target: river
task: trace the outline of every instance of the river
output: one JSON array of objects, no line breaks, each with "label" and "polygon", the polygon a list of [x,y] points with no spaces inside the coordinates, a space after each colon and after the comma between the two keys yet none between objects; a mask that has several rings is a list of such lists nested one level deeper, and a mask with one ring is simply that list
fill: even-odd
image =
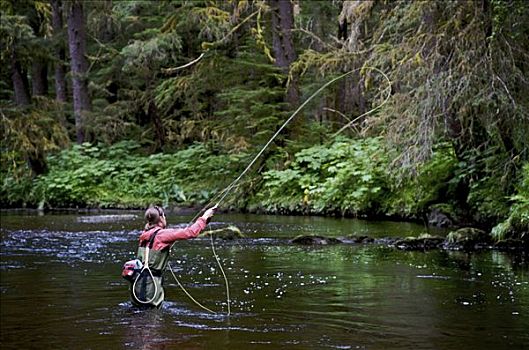
[{"label": "river", "polygon": [[[527,255],[487,251],[470,254],[454,251],[407,252],[385,246],[345,244],[321,246],[300,246],[291,244],[288,240],[299,234],[320,234],[337,237],[355,233],[374,237],[397,236],[415,236],[424,231],[421,226],[409,223],[371,222],[352,219],[250,215],[217,215],[211,225],[215,229],[231,224],[240,228],[247,238],[230,241],[216,240],[215,247],[228,277],[231,295],[231,315],[227,316],[227,304],[224,281],[212,255],[210,240],[205,238],[179,242],[173,249],[171,263],[184,286],[199,302],[218,312],[214,314],[204,311],[187,298],[169,274],[165,275],[166,302],[161,310],[139,310],[131,306],[128,298],[127,283],[120,275],[123,262],[132,258],[142,222],[142,212],[57,213],[43,214],[27,211],[1,211],[0,307],[0,342],[2,349],[139,349],[483,349],[521,349],[529,347],[529,280]],[[188,216],[168,215],[169,226],[176,227],[190,220]]]}]

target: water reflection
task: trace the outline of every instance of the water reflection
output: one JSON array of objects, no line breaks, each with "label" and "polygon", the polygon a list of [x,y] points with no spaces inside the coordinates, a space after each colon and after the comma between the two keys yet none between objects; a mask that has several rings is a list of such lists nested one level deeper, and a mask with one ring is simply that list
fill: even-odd
[{"label": "water reflection", "polygon": [[127,309],[129,315],[121,325],[126,329],[125,336],[122,343],[127,347],[145,350],[162,349],[178,341],[186,340],[185,336],[177,340],[173,338],[164,338],[162,330],[166,327],[164,317],[160,310],[153,309],[149,310],[144,310],[136,309],[131,303],[126,303],[122,305]]}]

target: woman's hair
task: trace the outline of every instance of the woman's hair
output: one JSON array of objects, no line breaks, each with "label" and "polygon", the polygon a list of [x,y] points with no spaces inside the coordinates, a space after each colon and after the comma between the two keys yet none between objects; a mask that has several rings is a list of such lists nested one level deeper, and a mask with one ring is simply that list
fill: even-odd
[{"label": "woman's hair", "polygon": [[163,209],[157,206],[151,206],[146,210],[145,214],[146,226],[146,230],[155,226],[160,222],[161,218],[165,216]]}]

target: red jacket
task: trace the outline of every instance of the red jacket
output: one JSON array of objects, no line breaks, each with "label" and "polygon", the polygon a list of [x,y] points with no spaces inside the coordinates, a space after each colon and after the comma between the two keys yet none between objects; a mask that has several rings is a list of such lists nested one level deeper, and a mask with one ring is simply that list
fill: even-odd
[{"label": "red jacket", "polygon": [[[195,223],[185,228],[181,229],[161,229],[156,236],[153,243],[153,250],[161,250],[170,246],[177,240],[184,240],[197,237],[200,233],[206,226],[206,220],[201,217],[200,216]],[[156,231],[160,227],[156,226],[148,230],[144,231],[140,236],[139,240],[140,246],[143,241],[149,241],[152,233]]]}]

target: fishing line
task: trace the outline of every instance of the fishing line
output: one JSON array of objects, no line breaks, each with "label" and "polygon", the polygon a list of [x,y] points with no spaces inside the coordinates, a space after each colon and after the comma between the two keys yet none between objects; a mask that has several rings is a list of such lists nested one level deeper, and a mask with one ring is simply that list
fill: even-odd
[{"label": "fishing line", "polygon": [[165,70],[166,73],[171,73],[178,70],[186,68],[196,63],[201,60],[204,56],[206,52],[203,52],[199,57],[192,61],[188,63],[181,66],[170,69]]},{"label": "fishing line", "polygon": [[[227,300],[227,316],[230,316],[231,312],[231,306],[229,284],[228,280],[219,258],[216,252],[213,239],[213,235],[214,234],[210,233],[211,243],[211,248],[216,261],[223,276],[225,283],[226,292]],[[171,267],[168,261],[168,266],[171,273],[173,277],[182,291],[198,306],[203,309],[214,314],[218,314],[216,312],[206,307],[196,300],[192,296],[185,288],[176,276]],[[171,249],[176,242],[174,242],[169,249]],[[209,229],[211,233],[211,226],[208,225]]]},{"label": "fishing line", "polygon": [[331,80],[322,86],[301,104],[294,112],[281,126],[262,148],[259,152],[250,162],[240,175],[223,191],[223,194],[215,206],[219,207],[221,203],[245,174],[246,174],[259,157],[263,154],[266,149],[296,115],[315,97],[320,94],[323,90],[336,81],[342,79],[347,76],[360,70],[370,69],[381,73],[388,82],[388,86],[385,90],[389,92],[383,103],[372,109],[364,113],[347,124],[334,134],[331,136],[334,137],[340,133],[361,117],[368,115],[379,109],[389,100],[391,92],[391,82],[387,76],[387,75],[377,68],[365,66],[364,67],[355,69],[340,75],[337,77]]},{"label": "fishing line", "polygon": [[[283,130],[299,113],[310,101],[318,95],[330,85],[339,80],[360,70],[373,70],[379,72],[386,80],[389,86],[383,91],[387,91],[388,93],[385,99],[381,104],[362,114],[349,122],[337,132],[331,136],[334,137],[350,126],[357,120],[374,112],[386,104],[390,97],[391,93],[391,82],[387,75],[379,69],[374,67],[364,66],[365,67],[355,69],[340,75],[326,83],[304,101],[281,126],[249,163],[243,171],[226,187],[212,198],[209,203],[200,210],[192,221],[195,219],[212,204],[217,197],[220,197],[214,207],[218,208],[227,196],[235,187],[243,177],[274,140]],[[228,280],[214,247],[213,235],[210,233],[212,251],[225,280],[227,299],[228,315],[230,315],[230,296]],[[211,310],[203,306],[194,299],[185,289],[176,277],[171,269],[173,276],[182,290],[198,305],[204,309],[211,312]]]},{"label": "fishing line", "polygon": [[193,297],[184,287],[174,273],[169,262],[168,261],[168,266],[171,273],[178,285],[187,296],[197,305],[203,309],[211,313],[216,314],[218,314],[216,312],[206,307],[196,300]]},{"label": "fishing line", "polygon": [[[391,93],[391,82],[387,75],[379,69],[374,67],[364,66],[365,67],[354,69],[342,74],[326,83],[304,101],[281,126],[262,148],[241,173],[225,188],[212,198],[208,204],[199,211],[192,221],[193,221],[215,201],[213,200],[220,196],[220,198],[215,204],[214,208],[218,208],[230,192],[234,189],[237,184],[274,140],[283,130],[306,105],[330,85],[339,80],[358,71],[371,70],[379,72],[386,80],[388,84],[387,90],[388,94],[385,100],[378,106],[362,114],[349,122],[337,132],[332,135],[333,138],[339,134],[359,119],[372,113],[379,109],[389,100]],[[188,63],[175,68],[163,69],[164,73],[171,73],[186,68],[195,64],[201,60],[209,50],[210,47],[214,47],[217,44],[222,42],[239,28],[252,17],[256,15],[260,15],[260,9],[247,17],[222,38],[216,42],[203,44],[204,51],[199,57]],[[211,240],[211,248],[217,263],[225,281],[227,299],[228,317],[230,314],[230,300],[229,283],[219,258],[215,249],[212,234],[210,234]],[[196,304],[205,310],[214,313],[216,313],[196,301],[180,282],[168,264],[170,270],[175,280],[184,293]]]},{"label": "fishing line", "polygon": [[[231,313],[231,309],[230,306],[231,302],[230,301],[230,293],[228,280],[221,263],[216,252],[213,239],[213,235],[214,234],[210,233],[211,245],[212,251],[215,258],[225,281],[226,294],[227,298],[227,313],[228,317]],[[211,228],[210,226],[210,230],[211,232]]]}]

